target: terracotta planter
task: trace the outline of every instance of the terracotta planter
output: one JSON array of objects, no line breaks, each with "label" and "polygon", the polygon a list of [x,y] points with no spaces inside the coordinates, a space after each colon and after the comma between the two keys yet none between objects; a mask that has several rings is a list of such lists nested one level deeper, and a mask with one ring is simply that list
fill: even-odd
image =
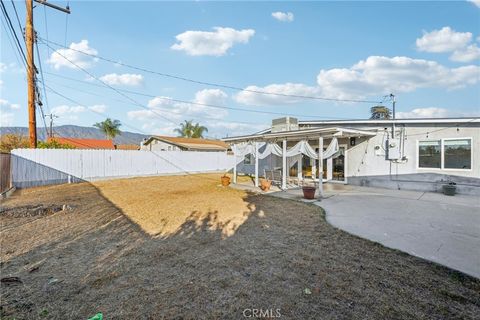
[{"label": "terracotta planter", "polygon": [[260,184],[260,186],[261,190],[265,191],[269,191],[271,187],[271,181],[266,179],[261,179]]},{"label": "terracotta planter", "polygon": [[302,188],[305,200],[306,199],[307,199],[311,200],[315,198],[315,194],[316,188],[311,186],[306,186],[302,187]]},{"label": "terracotta planter", "polygon": [[221,178],[221,182],[222,186],[229,186],[230,182],[231,178],[230,180],[230,177],[226,176],[222,176]]}]

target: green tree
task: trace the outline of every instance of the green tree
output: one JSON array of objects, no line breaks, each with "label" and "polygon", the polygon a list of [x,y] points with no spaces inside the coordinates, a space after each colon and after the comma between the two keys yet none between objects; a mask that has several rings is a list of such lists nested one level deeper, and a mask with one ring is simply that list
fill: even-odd
[{"label": "green tree", "polygon": [[391,110],[387,107],[379,105],[380,106],[375,106],[370,109],[371,113],[371,115],[370,119],[391,119]]},{"label": "green tree", "polygon": [[39,141],[37,145],[38,148],[43,149],[75,149],[76,147],[69,144],[61,143],[55,140],[56,139],[52,139],[48,141]]},{"label": "green tree", "polygon": [[98,128],[99,129],[105,134],[106,138],[111,140],[115,138],[116,136],[121,134],[120,128],[121,124],[122,123],[118,120],[113,120],[109,118],[102,122],[96,123],[93,126]]},{"label": "green tree", "polygon": [[9,153],[11,150],[19,148],[29,148],[30,146],[29,140],[28,137],[16,134],[6,134],[1,136],[0,137],[0,151]]},{"label": "green tree", "polygon": [[180,124],[180,127],[175,129],[175,131],[180,137],[195,138],[202,138],[204,137],[204,133],[208,133],[208,128],[204,127],[206,126],[201,126],[199,123],[193,124],[193,121],[189,121],[185,120],[184,122]]}]

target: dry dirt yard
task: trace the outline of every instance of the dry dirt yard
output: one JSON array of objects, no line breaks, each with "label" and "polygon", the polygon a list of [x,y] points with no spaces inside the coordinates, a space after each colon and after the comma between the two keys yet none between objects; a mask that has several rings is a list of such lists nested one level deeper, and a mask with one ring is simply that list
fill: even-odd
[{"label": "dry dirt yard", "polygon": [[44,187],[18,191],[3,203],[0,215],[1,264],[0,319],[86,319],[100,312],[108,319],[242,319],[253,314],[252,309],[261,309],[266,314],[284,319],[453,319],[477,319],[480,312],[480,281],[462,274],[342,232],[327,224],[321,210],[315,206],[232,189],[219,186],[220,175],[198,175],[190,176],[140,178]]}]

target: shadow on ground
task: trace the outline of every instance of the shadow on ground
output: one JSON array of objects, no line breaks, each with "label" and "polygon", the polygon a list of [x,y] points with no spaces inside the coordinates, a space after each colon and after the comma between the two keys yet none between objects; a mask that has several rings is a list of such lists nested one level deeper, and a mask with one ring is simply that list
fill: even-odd
[{"label": "shadow on ground", "polygon": [[[18,281],[1,282],[1,317],[7,319],[85,319],[101,311],[107,319],[141,318],[230,319],[243,318],[244,309],[279,310],[283,319],[358,318],[381,319],[391,318],[402,319],[475,318],[480,312],[480,281],[462,274],[339,231],[325,222],[321,208],[288,200],[244,193],[242,199],[249,209],[243,222],[234,225],[234,232],[228,236],[223,232],[225,225],[233,226],[229,220],[219,216],[219,210],[191,211],[177,229],[167,234],[152,236],[135,223],[91,183],[81,183],[20,190],[2,205],[9,208],[31,205],[65,204],[72,208],[51,214],[28,217],[1,216],[1,277],[18,277]],[[224,192],[238,192],[229,189]]]}]

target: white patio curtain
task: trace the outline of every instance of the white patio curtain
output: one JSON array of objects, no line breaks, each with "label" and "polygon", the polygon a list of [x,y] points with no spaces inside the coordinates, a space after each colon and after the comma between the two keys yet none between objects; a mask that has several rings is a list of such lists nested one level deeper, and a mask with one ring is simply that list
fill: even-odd
[{"label": "white patio curtain", "polygon": [[[318,159],[318,154],[315,149],[310,146],[307,140],[303,140],[298,142],[295,146],[287,150],[287,157],[292,157],[301,154],[307,155],[309,157],[314,159]],[[331,142],[327,148],[323,153],[323,159],[327,159],[331,157],[338,152],[339,148],[337,137],[333,137]]]},{"label": "white patio curtain", "polygon": [[244,143],[240,144],[234,144],[233,149],[235,157],[236,164],[242,162],[247,154],[255,154],[255,146],[251,143]]},{"label": "white patio curtain", "polygon": [[[294,157],[303,154],[309,157],[314,159],[318,159],[318,155],[314,148],[310,146],[307,140],[301,140],[291,148],[287,150],[287,157]],[[234,147],[234,153],[236,157],[236,163],[241,163],[244,159],[245,155],[250,154],[255,154],[255,145],[251,143],[235,144]],[[258,157],[260,159],[265,159],[268,155],[273,154],[281,157],[283,152],[282,148],[276,143],[263,143],[259,148],[266,146],[263,152],[259,152]],[[339,151],[339,147],[337,138],[333,137],[331,142],[327,148],[323,153],[323,159],[327,159],[333,156]]]},{"label": "white patio curtain", "polygon": [[266,146],[263,152],[260,152],[258,156],[259,159],[263,159],[270,155],[271,154],[273,154],[280,157],[282,156],[282,147],[275,143],[263,143],[265,144],[261,145],[259,149],[264,146],[266,145]]}]

